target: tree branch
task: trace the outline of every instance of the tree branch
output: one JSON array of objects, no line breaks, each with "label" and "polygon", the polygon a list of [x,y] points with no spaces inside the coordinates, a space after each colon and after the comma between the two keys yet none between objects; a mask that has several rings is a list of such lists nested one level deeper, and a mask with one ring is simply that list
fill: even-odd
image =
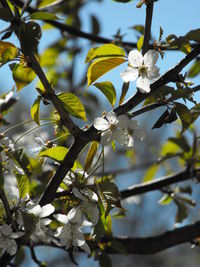
[{"label": "tree branch", "polygon": [[61,103],[55,94],[53,89],[42,69],[35,56],[34,53],[32,53],[29,55],[28,56],[31,63],[32,68],[36,74],[38,76],[46,91],[43,97],[51,101],[58,112],[64,125],[65,125],[71,134],[73,134],[73,136],[77,136],[81,131],[77,125],[73,122],[68,113],[63,107]]},{"label": "tree branch", "polygon": [[[74,36],[78,37],[92,41],[96,43],[105,43],[103,44],[110,43],[114,43],[118,44],[122,46],[133,48],[137,48],[137,43],[133,42],[120,41],[120,42],[113,39],[106,38],[104,37],[98,36],[88,33],[86,33],[73,27],[66,24],[64,24],[58,21],[50,20],[46,20],[46,22],[63,32],[66,32]],[[24,3],[23,3],[19,0],[13,0],[14,3],[20,7],[23,7]],[[38,10],[31,7],[28,7],[27,10],[30,14],[34,12],[37,12]],[[166,47],[165,50],[170,51],[176,51],[179,49],[169,48]],[[151,49],[155,48],[154,47],[153,44],[149,45],[150,50]],[[193,47],[196,45],[192,44],[191,47]]]},{"label": "tree branch", "polygon": [[142,50],[142,54],[144,55],[149,49],[149,44],[151,33],[151,27],[153,12],[154,1],[150,0],[148,4],[146,6],[146,16],[145,25],[144,40]]},{"label": "tree branch", "polygon": [[83,132],[77,137],[72,145],[69,150],[60,166],[58,168],[54,175],[49,182],[46,188],[39,201],[39,205],[43,206],[51,202],[55,199],[56,195],[56,192],[60,184],[68,172],[73,166],[75,161],[82,150],[89,142],[94,141],[98,141],[99,137],[99,135],[94,127],[90,127],[87,131]]},{"label": "tree branch", "polygon": [[[185,243],[193,243],[195,239],[199,237],[200,235],[200,221],[197,222],[174,230],[168,231],[160,235],[150,237],[140,238],[126,238],[128,237],[118,238],[115,237],[111,238],[103,238],[106,243],[111,241],[115,241],[119,242],[126,248],[127,254],[138,254],[145,255],[154,254],[162,251],[169,248]],[[112,248],[107,246],[105,250],[105,252],[112,254],[119,254],[119,251],[117,251]]]},{"label": "tree branch", "polygon": [[164,187],[180,182],[181,182],[194,178],[200,174],[200,168],[194,170],[193,169],[192,174],[189,169],[187,169],[184,171],[168,176],[163,177],[150,182],[140,184],[129,187],[129,189],[121,191],[121,199],[124,199],[129,197],[132,196],[141,194],[155,190],[160,190]]},{"label": "tree branch", "polygon": [[180,81],[181,78],[179,73],[183,70],[182,69],[200,54],[200,44],[199,44],[189,53],[176,65],[168,71],[153,83],[151,85],[151,92],[146,94],[142,93],[138,91],[135,95],[130,98],[123,104],[115,109],[114,112],[118,115],[125,113],[126,113],[134,108],[143,101],[150,96],[155,92],[162,86],[165,85],[170,82],[175,82]]},{"label": "tree branch", "polygon": [[[195,243],[195,239],[199,237],[200,229],[200,220],[198,222],[185,226],[169,231],[167,231],[162,234],[154,236],[141,238],[117,237],[103,237],[100,242],[105,244],[104,248],[104,252],[111,254],[122,254],[125,252],[123,251],[116,250],[111,246],[113,241],[121,243],[125,250],[127,254],[149,255],[157,253],[169,248],[182,244],[187,243]],[[58,248],[66,250],[62,247],[55,244],[49,244],[49,245],[40,242],[34,243],[34,247],[37,246],[49,246]],[[92,247],[97,246],[93,241],[87,241]],[[79,252],[83,252],[81,249]]]}]

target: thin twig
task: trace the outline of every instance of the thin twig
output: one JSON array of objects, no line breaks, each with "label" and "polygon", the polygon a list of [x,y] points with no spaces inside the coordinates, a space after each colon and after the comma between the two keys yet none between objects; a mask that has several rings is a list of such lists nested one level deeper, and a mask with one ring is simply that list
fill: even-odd
[{"label": "thin twig", "polygon": [[31,253],[31,256],[34,262],[40,267],[44,267],[44,263],[43,265],[42,261],[38,260],[34,250],[34,247],[30,246],[29,248]]},{"label": "thin twig", "polygon": [[187,168],[186,170],[169,176],[165,176],[161,178],[156,179],[156,180],[140,184],[134,185],[125,190],[121,191],[121,198],[123,199],[127,198],[131,196],[137,195],[152,191],[156,190],[160,190],[164,187],[169,186],[169,185],[195,178],[200,172],[200,168],[195,169],[192,173]]},{"label": "thin twig", "polygon": [[144,40],[142,50],[142,54],[144,55],[149,49],[149,43],[151,35],[151,28],[153,12],[154,1],[150,0],[148,4],[146,6],[146,18],[145,23]]}]

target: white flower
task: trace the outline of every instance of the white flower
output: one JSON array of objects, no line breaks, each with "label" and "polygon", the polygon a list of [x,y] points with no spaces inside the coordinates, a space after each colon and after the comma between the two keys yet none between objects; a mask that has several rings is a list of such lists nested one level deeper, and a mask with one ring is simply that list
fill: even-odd
[{"label": "white flower", "polygon": [[55,235],[59,240],[61,246],[65,246],[66,249],[68,249],[73,246],[76,247],[78,246],[79,247],[83,249],[86,253],[90,254],[91,252],[89,247],[85,241],[85,238],[80,226],[76,224],[72,224],[68,223],[66,225],[62,227],[58,227],[57,231]]},{"label": "white flower", "polygon": [[159,68],[155,66],[156,63],[158,59],[158,52],[154,50],[149,50],[143,57],[141,53],[137,50],[133,50],[129,52],[128,59],[129,63],[126,70],[120,74],[122,78],[123,81],[126,82],[133,81],[137,79],[137,88],[143,93],[149,93],[150,91],[150,82],[153,81],[159,77]]},{"label": "white flower", "polygon": [[106,114],[105,118],[98,118],[94,120],[94,127],[98,130],[102,131],[101,136],[101,144],[104,145],[108,144],[114,140],[115,140],[120,144],[125,146],[129,148],[133,147],[134,141],[134,136],[142,140],[144,136],[143,132],[139,129],[138,124],[135,120],[130,120],[127,115],[124,114],[117,117],[115,113],[113,112],[109,112],[111,113]]},{"label": "white flower", "polygon": [[143,140],[145,135],[143,131],[139,128],[139,125],[137,121],[135,120],[130,120],[127,115],[123,114],[118,117],[119,122],[118,125],[118,129],[116,132],[115,137],[121,145],[123,145],[127,147],[128,148],[132,148],[134,144],[134,137],[136,137],[141,140]]},{"label": "white flower", "polygon": [[16,254],[17,250],[17,244],[15,240],[14,239],[18,238],[24,235],[26,233],[22,232],[13,232],[11,228],[6,224],[2,224],[4,225],[0,226],[0,257],[6,252],[11,255],[11,256]]},{"label": "white flower", "polygon": [[94,226],[98,223],[99,217],[99,210],[97,206],[96,202],[98,202],[98,198],[97,194],[90,189],[88,188],[86,188],[80,191],[76,188],[73,188],[72,191],[74,195],[78,198],[82,200],[82,204],[84,212],[86,213],[87,217],[91,223],[85,222],[84,221],[85,225],[90,226]]},{"label": "white flower", "polygon": [[90,250],[89,246],[86,244],[84,234],[83,234],[81,226],[82,226],[83,218],[82,210],[80,206],[71,209],[67,215],[62,214],[58,214],[54,215],[55,218],[62,223],[65,224],[63,227],[58,227],[55,237],[57,237],[61,246],[65,246],[66,250],[73,246],[82,248],[83,250],[89,254],[91,253]]},{"label": "white flower", "polygon": [[110,142],[114,139],[113,135],[117,127],[118,121],[116,114],[114,112],[110,112],[106,114],[105,117],[99,117],[95,119],[93,124],[96,129],[100,131],[102,131],[101,138],[101,144],[104,145],[108,144]]},{"label": "white flower", "polygon": [[[37,218],[35,227],[34,231],[31,236],[31,241],[37,242],[41,241],[47,243],[51,241],[51,238],[48,233],[49,231],[50,230],[46,227],[53,221],[51,219],[47,218],[47,217],[53,213],[55,209],[53,205],[49,204],[46,205],[42,207],[39,205],[31,201],[29,201],[26,205],[25,207],[20,207],[20,209],[24,212],[31,214],[32,214]],[[23,220],[22,215],[23,214],[19,213],[17,220],[18,225],[23,228],[23,224],[24,224]]]}]

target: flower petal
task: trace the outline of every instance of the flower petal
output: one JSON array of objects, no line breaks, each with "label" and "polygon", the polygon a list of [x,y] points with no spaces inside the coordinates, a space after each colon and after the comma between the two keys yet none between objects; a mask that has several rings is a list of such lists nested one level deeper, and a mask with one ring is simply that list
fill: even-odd
[{"label": "flower petal", "polygon": [[141,53],[137,50],[136,49],[131,51],[130,50],[128,57],[129,62],[132,67],[136,67],[136,68],[142,65],[143,61],[143,57]]},{"label": "flower petal", "polygon": [[127,115],[123,114],[121,115],[119,115],[118,118],[119,121],[118,126],[124,128],[125,129],[129,127],[129,123],[130,121]]},{"label": "flower petal", "polygon": [[159,69],[159,68],[155,66],[151,68],[149,72],[148,70],[148,77],[150,80],[154,80],[158,78],[160,76]]},{"label": "flower petal", "polygon": [[69,222],[68,217],[67,215],[63,214],[55,214],[53,217],[55,218],[60,222],[64,224],[67,224]]},{"label": "flower petal", "polygon": [[109,129],[109,131],[106,131],[101,133],[101,137],[100,141],[101,145],[106,146],[104,145],[108,145],[113,139],[112,138],[112,133]]},{"label": "flower petal", "polygon": [[46,205],[41,208],[41,213],[39,215],[40,218],[43,218],[48,216],[54,212],[55,208],[53,205],[49,204]]},{"label": "flower petal", "polygon": [[149,50],[144,56],[144,65],[145,65],[150,68],[152,68],[156,63],[158,59],[159,55],[157,51],[155,50]]},{"label": "flower petal", "polygon": [[83,250],[88,254],[91,254],[91,251],[87,243],[83,244],[85,245],[78,246]]},{"label": "flower petal", "polygon": [[128,67],[127,68],[124,72],[120,73],[120,75],[123,81],[127,83],[127,82],[136,80],[138,76],[138,70],[136,68]]},{"label": "flower petal", "polygon": [[106,118],[111,125],[114,125],[118,123],[118,120],[116,115],[115,112],[110,112],[106,114]]},{"label": "flower petal", "polygon": [[4,225],[0,226],[0,232],[5,236],[10,236],[12,232],[12,229],[6,224],[2,224]]},{"label": "flower petal", "polygon": [[82,211],[80,207],[75,207],[77,208],[72,208],[69,212],[67,216],[68,216],[68,220],[72,223],[74,223],[81,224],[82,222],[83,216]]},{"label": "flower petal", "polygon": [[99,117],[95,119],[93,125],[97,130],[99,130],[104,131],[109,129],[110,125],[110,124],[106,119]]},{"label": "flower petal", "polygon": [[149,93],[151,89],[150,88],[150,80],[148,78],[140,76],[137,80],[137,87],[141,93]]}]

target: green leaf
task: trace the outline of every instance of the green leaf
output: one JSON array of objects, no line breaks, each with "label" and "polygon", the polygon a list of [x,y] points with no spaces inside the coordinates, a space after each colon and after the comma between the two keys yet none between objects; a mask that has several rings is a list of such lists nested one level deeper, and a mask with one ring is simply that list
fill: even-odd
[{"label": "green leaf", "polygon": [[14,17],[10,9],[9,8],[1,7],[0,10],[0,19],[8,22],[12,21],[14,18]]},{"label": "green leaf", "polygon": [[177,206],[177,211],[175,221],[176,223],[180,223],[185,219],[188,217],[188,207],[182,203],[178,202],[180,201],[175,201],[175,203]]},{"label": "green leaf", "polygon": [[101,92],[105,95],[112,106],[113,107],[115,103],[116,99],[116,91],[112,83],[108,81],[107,82],[95,83],[94,86],[101,90]]},{"label": "green leaf", "polygon": [[26,55],[28,55],[36,50],[40,40],[42,33],[41,29],[39,24],[33,21],[30,21],[26,23],[21,23],[21,25],[19,31],[19,37],[22,50],[22,52]]},{"label": "green leaf", "polygon": [[86,161],[85,159],[84,171],[87,172],[91,166],[97,151],[99,144],[96,142],[92,142],[92,143],[87,154]]},{"label": "green leaf", "polygon": [[25,174],[21,174],[17,172],[15,172],[15,174],[17,181],[19,192],[19,196],[20,198],[24,198],[25,197],[28,192],[29,194],[29,182],[28,178]]},{"label": "green leaf", "polygon": [[100,77],[107,72],[121,64],[125,62],[125,59],[121,57],[111,57],[105,58],[106,57],[98,59],[91,63],[88,69],[87,76],[88,81],[88,85],[90,85],[94,82]]},{"label": "green leaf", "polygon": [[9,60],[13,59],[18,56],[19,52],[19,50],[16,46],[9,42],[6,42],[0,41],[0,63],[4,63],[8,61]]},{"label": "green leaf", "polygon": [[120,105],[122,104],[127,93],[129,88],[129,84],[131,83],[127,82],[129,83],[123,83],[122,90],[119,102],[119,106]]},{"label": "green leaf", "polygon": [[115,57],[113,58],[120,57],[125,57],[125,51],[121,48],[113,44],[105,44],[101,46],[96,48],[91,48],[88,53],[85,60],[85,64],[87,62],[93,61],[91,60],[97,59],[103,57],[109,57],[107,58]]},{"label": "green leaf", "polygon": [[165,194],[158,202],[160,202],[158,203],[162,205],[166,205],[170,204],[173,199],[169,194]]},{"label": "green leaf", "polygon": [[36,218],[33,214],[29,214],[22,211],[21,212],[23,220],[23,224],[25,229],[26,234],[25,239],[27,239],[27,242],[29,238],[34,231],[36,226]]},{"label": "green leaf", "polygon": [[35,12],[30,15],[30,18],[34,20],[56,20],[60,19],[54,14],[49,12],[45,12],[37,11],[39,12]]},{"label": "green leaf", "polygon": [[165,143],[164,143],[161,149],[161,156],[165,157],[166,156],[177,154],[178,151],[180,151],[180,147],[176,144],[169,141]]},{"label": "green leaf", "polygon": [[139,39],[137,43],[137,48],[140,52],[143,46],[144,39],[144,35],[142,35]]},{"label": "green leaf", "polygon": [[62,102],[64,107],[66,111],[70,113],[71,115],[80,119],[83,119],[85,121],[87,120],[85,110],[83,105],[80,100],[75,94],[67,92],[61,92],[63,93],[59,93],[57,96],[61,102]]},{"label": "green leaf", "polygon": [[193,108],[190,109],[191,115],[191,121],[192,123],[199,117],[200,113],[200,104],[195,105]]},{"label": "green leaf", "polygon": [[190,68],[188,73],[188,77],[191,78],[193,78],[197,76],[200,72],[200,60],[198,59],[196,59],[196,60]]},{"label": "green leaf", "polygon": [[9,65],[12,71],[12,75],[16,85],[17,89],[18,92],[20,90],[29,84],[35,79],[36,75],[34,71],[30,68],[25,65],[20,63],[20,64]]},{"label": "green leaf", "polygon": [[144,26],[142,25],[135,25],[132,27],[130,28],[134,30],[137,32],[142,35],[144,35]]},{"label": "green leaf", "polygon": [[175,144],[180,147],[183,151],[188,152],[190,151],[190,146],[189,146],[187,141],[185,137],[182,135],[178,137],[171,137],[167,140]]},{"label": "green leaf", "polygon": [[174,102],[176,111],[181,121],[182,125],[182,133],[190,126],[191,122],[191,114],[189,109],[183,104],[176,102]]},{"label": "green leaf", "polygon": [[47,157],[52,159],[60,163],[61,162],[63,161],[68,151],[68,149],[66,147],[62,146],[57,146],[55,147],[49,148],[44,151],[42,151],[37,155],[40,157]]},{"label": "green leaf", "polygon": [[105,218],[107,217],[111,209],[118,206],[121,196],[120,198],[120,193],[117,186],[112,182],[108,181],[104,181],[97,185],[98,191],[98,193],[102,202],[105,212]]},{"label": "green leaf", "polygon": [[200,28],[194,30],[192,30],[186,34],[186,37],[190,40],[197,42],[200,42]]},{"label": "green leaf", "polygon": [[153,179],[157,172],[159,167],[157,164],[153,164],[146,172],[144,176],[143,181],[144,183],[147,182],[151,181]]},{"label": "green leaf", "polygon": [[40,105],[41,98],[38,97],[34,102],[31,108],[31,111],[30,109],[32,119],[39,125],[40,125],[39,115]]},{"label": "green leaf", "polygon": [[39,8],[49,7],[49,6],[62,2],[62,0],[40,0],[39,3]]},{"label": "green leaf", "polygon": [[92,31],[93,35],[99,35],[100,29],[100,25],[98,19],[95,17],[97,16],[91,15],[91,19]]},{"label": "green leaf", "polygon": [[115,250],[115,251],[121,253],[119,254],[123,254],[128,255],[126,247],[118,241],[112,240],[114,241],[110,241],[108,242],[108,246],[109,246]]}]

